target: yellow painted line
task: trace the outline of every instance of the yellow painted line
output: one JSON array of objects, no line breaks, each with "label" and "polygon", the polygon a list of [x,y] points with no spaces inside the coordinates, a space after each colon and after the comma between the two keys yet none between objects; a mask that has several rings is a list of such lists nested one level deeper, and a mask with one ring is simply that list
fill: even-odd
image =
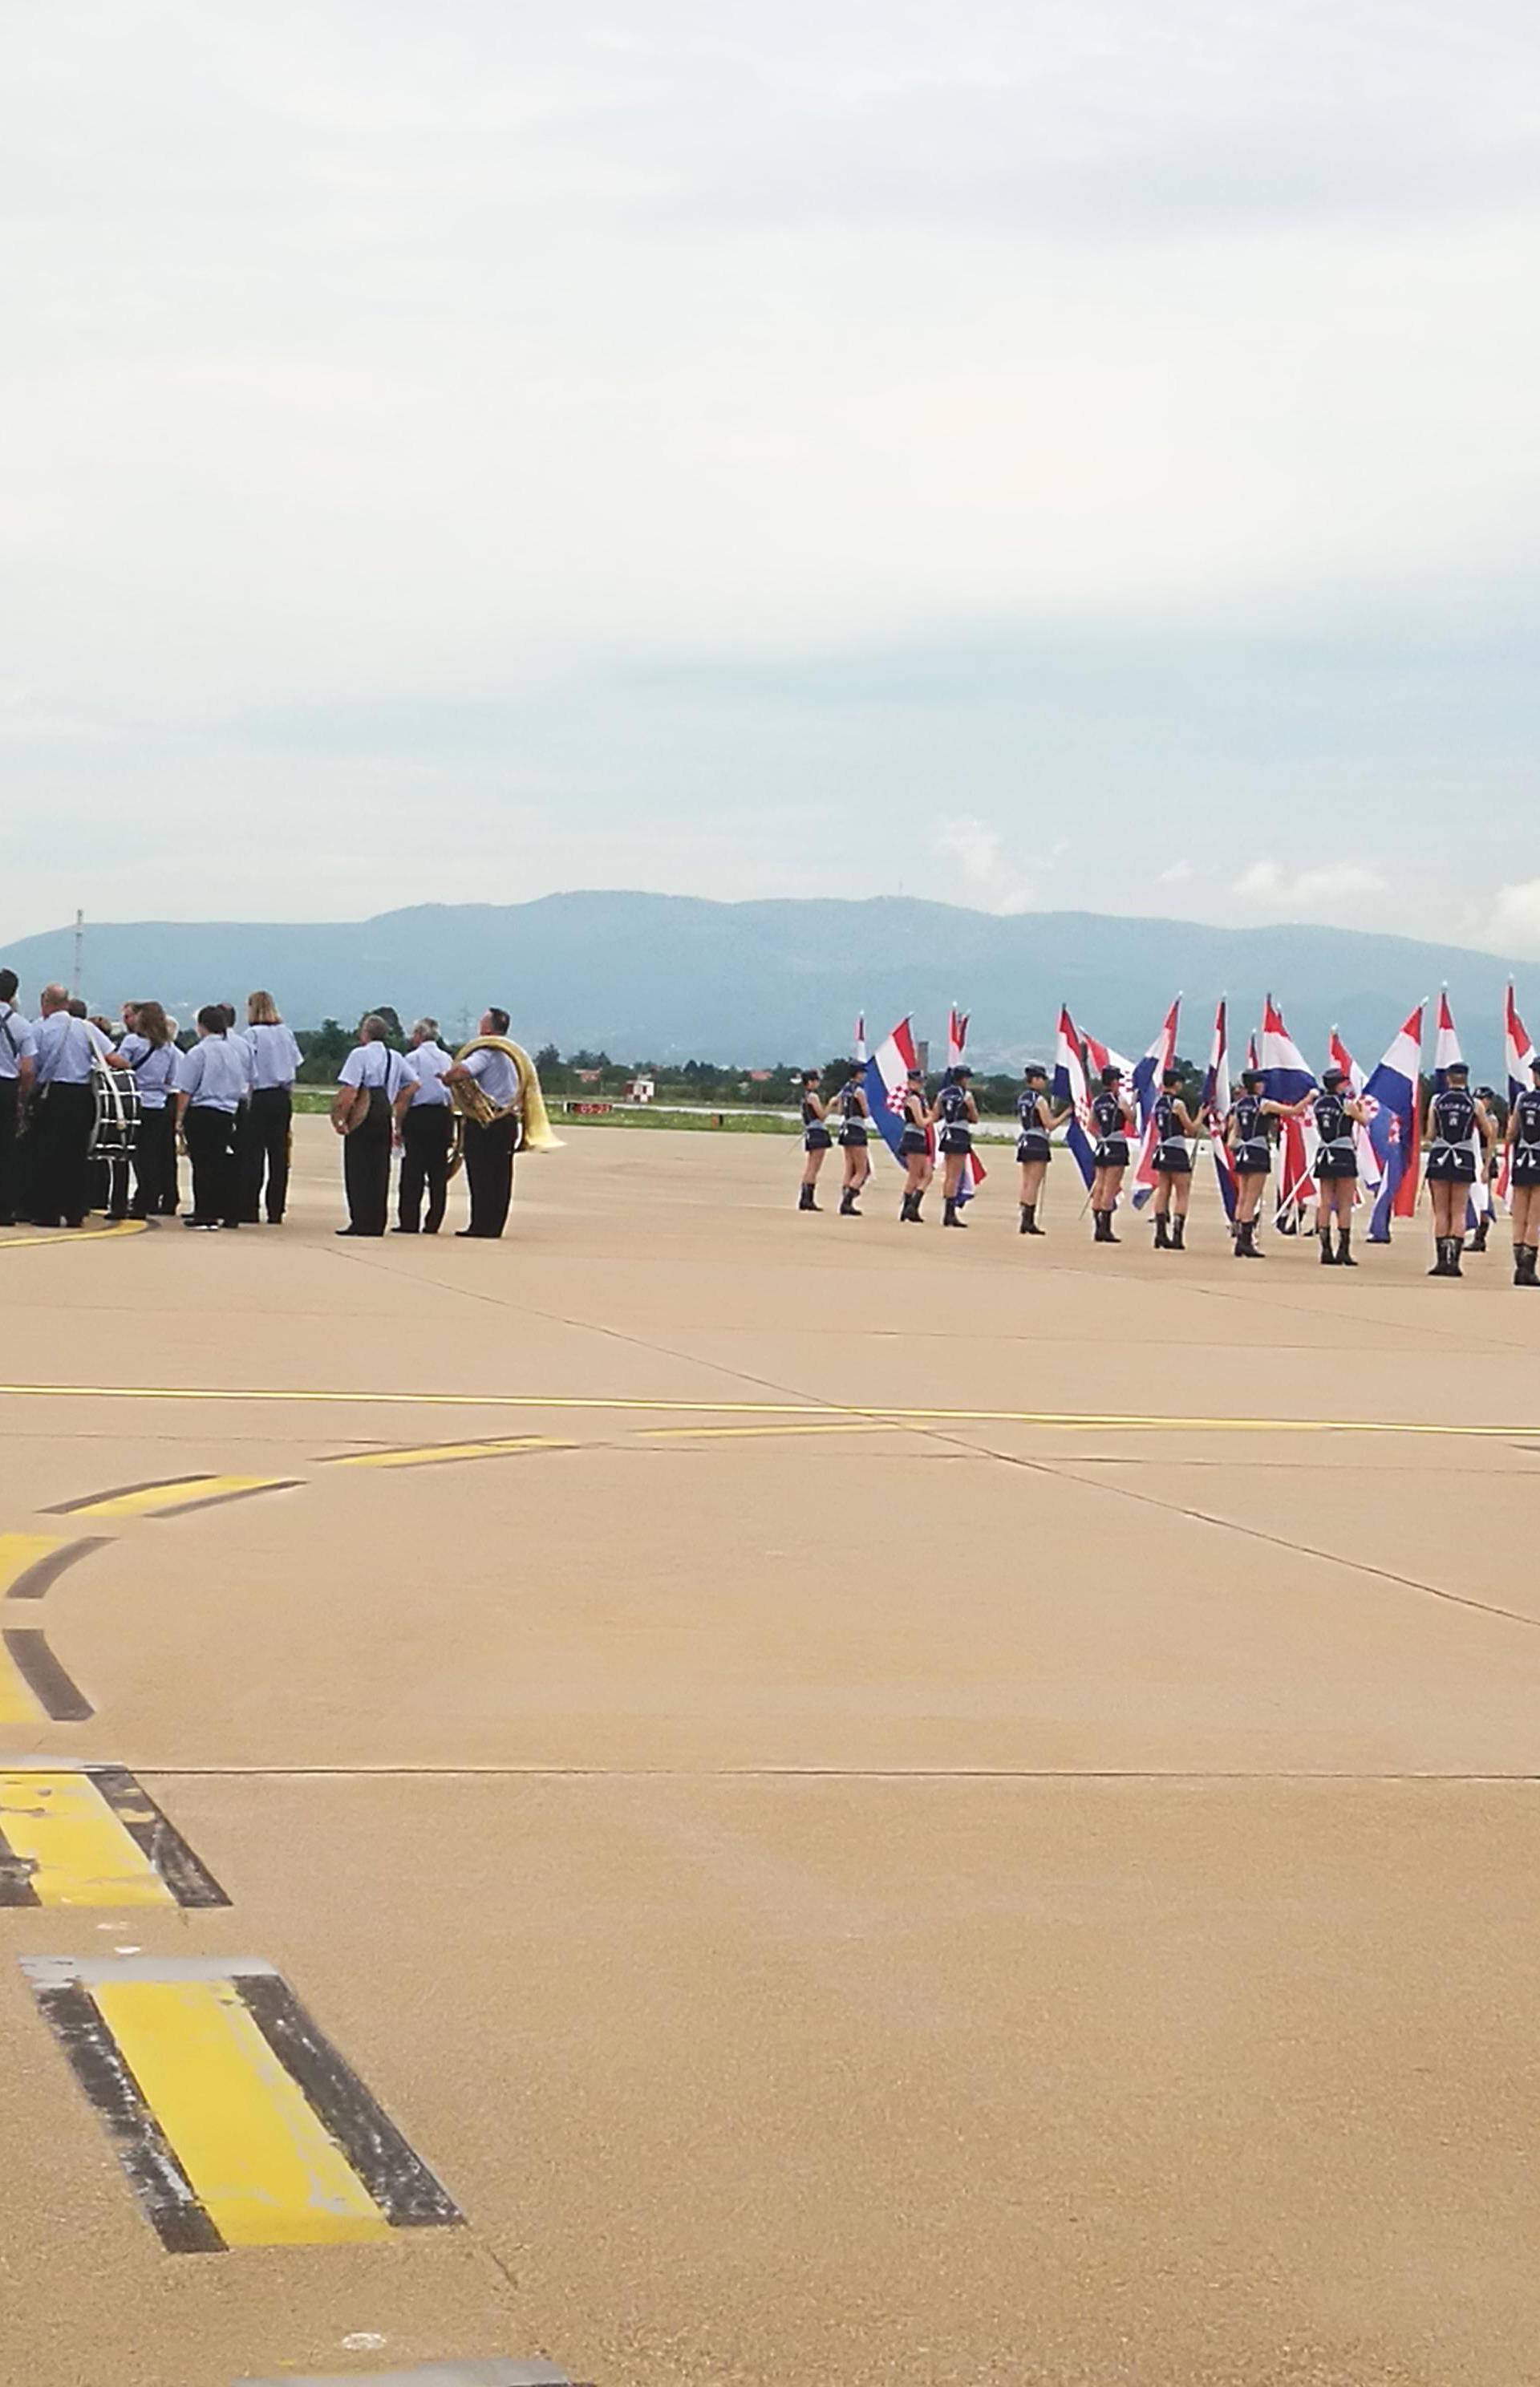
[{"label": "yellow painted line", "polygon": [[99,1229],[77,1229],[55,1231],[25,1235],[15,1235],[0,1232],[0,1250],[57,1244],[71,1244],[142,1233],[146,1231],[146,1220],[131,1219],[114,1223]]},{"label": "yellow painted line", "polygon": [[8,1649],[0,1642],[0,1724],[34,1724],[44,1718],[44,1711],[27,1684]]},{"label": "yellow painted line", "polygon": [[67,1546],[66,1537],[44,1534],[12,1533],[0,1534],[0,1597],[8,1593],[14,1584],[36,1563]]},{"label": "yellow painted line", "polygon": [[826,1436],[856,1433],[891,1433],[907,1430],[900,1421],[868,1421],[852,1422],[841,1421],[716,1428],[702,1426],[643,1429],[637,1439],[682,1439],[763,1438],[789,1435]]},{"label": "yellow painted line", "polygon": [[770,1416],[810,1420],[848,1418],[907,1423],[1008,1423],[1071,1432],[1093,1431],[1374,1434],[1506,1440],[1540,1437],[1540,1421],[1470,1424],[1413,1420],[1370,1420],[1125,1414],[866,1404],[780,1403],[473,1393],[385,1392],[359,1390],[0,1383],[0,1398],[288,1404],[374,1408],[441,1408],[721,1416]]},{"label": "yellow painted line", "polygon": [[478,1443],[431,1445],[400,1449],[342,1455],[326,1463],[339,1466],[383,1469],[479,1459],[535,1449],[572,1449],[580,1446],[549,1437],[526,1436]]},{"label": "yellow painted line", "polygon": [[206,2212],[228,2245],[329,2244],[384,2241],[392,2234],[389,2223],[269,2045],[229,1980],[120,1980],[97,1982],[94,1997],[129,2069]]},{"label": "yellow painted line", "polygon": [[74,1517],[110,1518],[158,1514],[287,1485],[291,1479],[234,1475],[210,1475],[180,1482],[147,1485],[70,1505],[68,1512]]},{"label": "yellow painted line", "polygon": [[45,1906],[176,1906],[177,1901],[146,1855],[104,1800],[89,1774],[80,1771],[0,1771],[0,1837],[17,1859],[31,1864],[30,1887],[39,1903]]}]

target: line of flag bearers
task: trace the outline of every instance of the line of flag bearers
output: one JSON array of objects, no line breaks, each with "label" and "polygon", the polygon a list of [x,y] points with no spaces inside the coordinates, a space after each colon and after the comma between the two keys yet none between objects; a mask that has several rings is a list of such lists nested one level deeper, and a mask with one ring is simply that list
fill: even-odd
[{"label": "line of flag bearers", "polygon": [[[1061,1011],[1054,1067],[1028,1063],[1016,1104],[1020,1234],[1041,1237],[1040,1207],[1055,1140],[1067,1146],[1080,1173],[1096,1244],[1117,1244],[1114,1222],[1131,1171],[1131,1207],[1151,1212],[1155,1249],[1184,1251],[1197,1143],[1207,1135],[1236,1259],[1262,1258],[1257,1234],[1269,1180],[1274,1185],[1274,1224],[1282,1234],[1315,1234],[1320,1265],[1355,1268],[1353,1211],[1367,1207],[1369,1243],[1389,1244],[1393,1219],[1414,1216],[1420,1179],[1426,1182],[1434,1232],[1433,1277],[1460,1277],[1462,1252],[1483,1251],[1498,1203],[1511,1211],[1515,1285],[1540,1285],[1540,1058],[1520,1018],[1510,986],[1503,1018],[1508,1082],[1506,1128],[1490,1088],[1472,1087],[1445,992],[1438,1000],[1431,1090],[1420,1097],[1424,1004],[1415,1008],[1367,1078],[1333,1028],[1329,1064],[1317,1075],[1294,1043],[1271,996],[1233,1087],[1229,1066],[1227,1004],[1218,1003],[1202,1096],[1190,1105],[1176,1056],[1180,997],[1146,1053],[1135,1062],[1085,1034]],[[853,1217],[871,1173],[870,1140],[877,1133],[904,1171],[899,1219],[921,1224],[925,1194],[941,1168],[944,1227],[966,1227],[963,1209],[986,1174],[974,1145],[978,1118],[965,1048],[968,1018],[953,1007],[949,1023],[947,1069],[930,1094],[907,1017],[870,1055],[858,1019],[855,1059],[831,1096],[814,1069],[801,1078],[804,1158],[798,1206],[813,1212],[824,1158],[838,1140],[844,1160],[839,1216]]]}]

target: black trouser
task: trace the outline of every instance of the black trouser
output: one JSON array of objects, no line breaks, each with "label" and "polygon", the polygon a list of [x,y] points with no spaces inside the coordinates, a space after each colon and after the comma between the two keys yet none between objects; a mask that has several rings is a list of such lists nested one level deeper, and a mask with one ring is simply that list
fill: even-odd
[{"label": "black trouser", "polygon": [[15,1224],[20,1206],[20,1156],[19,1146],[20,1110],[19,1083],[16,1078],[0,1078],[0,1225]]},{"label": "black trouser", "polygon": [[393,1120],[391,1107],[383,1091],[372,1089],[369,1108],[364,1119],[344,1140],[344,1175],[351,1233],[383,1237],[386,1228]]},{"label": "black trouser", "polygon": [[91,1157],[90,1144],[95,1116],[95,1096],[91,1086],[57,1083],[44,1087],[35,1105],[30,1132],[37,1138],[32,1189],[32,1213],[35,1222],[43,1226],[79,1225],[86,1214]]},{"label": "black trouser", "polygon": [[292,1099],[288,1087],[254,1090],[244,1111],[238,1144],[242,1186],[242,1217],[248,1222],[258,1222],[265,1181],[267,1219],[275,1223],[284,1218],[287,1198]]},{"label": "black trouser", "polygon": [[142,1109],[137,1131],[134,1155],[135,1188],[132,1212],[138,1218],[165,1215],[169,1206],[174,1206],[175,1143],[175,1100],[170,1097],[162,1109]]},{"label": "black trouser", "polygon": [[422,1231],[431,1234],[438,1232],[445,1214],[448,1178],[448,1162],[454,1113],[448,1104],[417,1104],[407,1109],[402,1121],[403,1154],[398,1186],[398,1217],[401,1231],[417,1232],[424,1186],[427,1193],[427,1209]]},{"label": "black trouser", "polygon": [[183,1126],[193,1179],[192,1219],[195,1223],[235,1226],[240,1223],[239,1193],[234,1146],[235,1115],[212,1107],[189,1105],[184,1116]]},{"label": "black trouser", "polygon": [[503,1118],[482,1127],[466,1118],[463,1130],[463,1153],[470,1199],[470,1235],[496,1240],[503,1231],[511,1197],[513,1156],[519,1141],[520,1122],[515,1118]]}]

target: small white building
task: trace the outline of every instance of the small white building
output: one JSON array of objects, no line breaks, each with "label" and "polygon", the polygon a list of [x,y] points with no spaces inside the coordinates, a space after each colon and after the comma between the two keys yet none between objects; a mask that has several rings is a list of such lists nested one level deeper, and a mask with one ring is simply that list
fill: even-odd
[{"label": "small white building", "polygon": [[635,1104],[645,1104],[652,1102],[655,1096],[655,1080],[651,1076],[637,1075],[628,1081],[625,1090],[625,1099]]}]

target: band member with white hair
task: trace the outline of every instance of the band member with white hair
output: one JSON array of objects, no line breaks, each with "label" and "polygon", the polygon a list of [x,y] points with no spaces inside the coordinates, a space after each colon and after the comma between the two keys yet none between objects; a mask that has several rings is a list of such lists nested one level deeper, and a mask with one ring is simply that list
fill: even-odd
[{"label": "band member with white hair", "polygon": [[[396,1232],[437,1234],[446,1210],[454,1115],[452,1101],[443,1082],[453,1058],[440,1044],[438,1021],[423,1017],[412,1026],[410,1048],[402,1059],[407,1080],[396,1100],[396,1116],[402,1146]],[[424,1189],[427,1196],[426,1216],[422,1216]]]},{"label": "band member with white hair", "polygon": [[511,1055],[499,1047],[509,1037],[510,1015],[499,1007],[489,1007],[482,1017],[477,1036],[486,1042],[451,1065],[443,1080],[451,1087],[473,1080],[491,1115],[483,1121],[466,1114],[462,1122],[462,1147],[470,1200],[470,1223],[457,1233],[463,1238],[495,1240],[502,1235],[511,1198],[513,1160],[522,1137],[522,1092],[518,1068]]},{"label": "band member with white hair", "polygon": [[1094,1219],[1093,1241],[1115,1244],[1120,1240],[1113,1231],[1113,1219],[1130,1156],[1130,1139],[1135,1124],[1131,1102],[1122,1088],[1122,1073],[1116,1064],[1109,1064],[1100,1071],[1099,1089],[1090,1105],[1091,1122],[1096,1135],[1092,1152],[1093,1170],[1089,1204]]},{"label": "band member with white hair", "polygon": [[1427,1273],[1440,1277],[1461,1277],[1460,1257],[1464,1242],[1466,1209],[1478,1177],[1477,1143],[1483,1156],[1494,1138],[1494,1124],[1484,1103],[1469,1089],[1469,1067],[1461,1060],[1445,1067],[1445,1086],[1431,1094],[1424,1126],[1429,1145],[1425,1171],[1433,1209],[1436,1248],[1435,1265]]},{"label": "band member with white hair", "polygon": [[335,1231],[340,1236],[383,1237],[386,1230],[390,1166],[396,1103],[408,1080],[402,1057],[389,1046],[387,1023],[374,1013],[360,1020],[357,1043],[342,1064],[331,1113],[333,1128],[344,1141],[344,1179],[349,1223]]},{"label": "band member with white hair", "polygon": [[41,999],[41,1017],[33,1031],[36,1049],[32,1133],[37,1137],[32,1216],[37,1225],[79,1228],[83,1224],[89,1202],[90,1148],[96,1110],[91,1078],[95,1062],[107,1060],[112,1047],[85,1017],[73,1015],[70,997],[61,985],[45,987]]},{"label": "band member with white hair", "polygon": [[1512,1104],[1506,1135],[1511,1156],[1510,1194],[1515,1285],[1534,1288],[1540,1284],[1536,1263],[1540,1257],[1540,1058],[1539,1055],[1531,1061],[1532,1085],[1519,1092]]},{"label": "band member with white hair", "polygon": [[256,1224],[264,1206],[269,1224],[282,1224],[285,1213],[290,1167],[293,1086],[302,1058],[297,1041],[267,990],[257,990],[247,997],[247,1025],[243,1036],[253,1055],[252,1092],[240,1121],[237,1143],[244,1221]]},{"label": "band member with white hair", "polygon": [[798,1206],[801,1212],[816,1211],[815,1186],[827,1153],[831,1149],[833,1140],[827,1123],[827,1105],[820,1092],[821,1072],[814,1068],[800,1073],[801,1110],[804,1156]]},{"label": "band member with white hair", "polygon": [[234,1230],[242,1224],[235,1144],[237,1115],[250,1090],[252,1057],[249,1046],[231,1033],[224,1004],[205,1004],[196,1015],[198,1042],[178,1061],[176,1081],[178,1122],[189,1157],[193,1181],[193,1205],[183,1223],[198,1231]]},{"label": "band member with white hair", "polygon": [[36,1044],[32,1027],[14,1004],[19,983],[15,971],[7,967],[0,970],[0,1228],[15,1225],[21,1211],[20,1160],[22,1118],[32,1092],[35,1066]]}]

